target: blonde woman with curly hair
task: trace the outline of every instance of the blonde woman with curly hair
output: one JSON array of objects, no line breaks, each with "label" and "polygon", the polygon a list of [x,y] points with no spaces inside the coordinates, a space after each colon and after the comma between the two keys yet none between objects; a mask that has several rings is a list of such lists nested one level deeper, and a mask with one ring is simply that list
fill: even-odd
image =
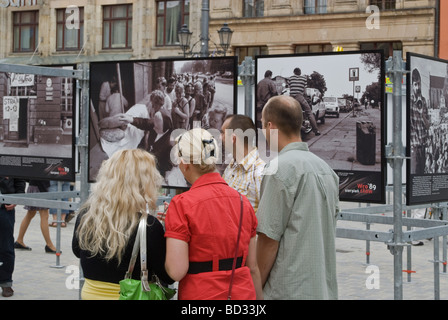
[{"label": "blonde woman with curly hair", "polygon": [[[164,267],[166,248],[166,242],[164,238],[164,230],[160,222],[151,215],[147,215],[147,205],[149,210],[155,209],[159,189],[162,179],[156,168],[156,161],[153,155],[144,150],[138,149],[116,151],[111,158],[103,162],[89,198],[81,209],[76,222],[72,246],[74,254],[79,258],[85,279],[85,283],[82,290],[81,298],[86,300],[95,299],[102,300],[119,299],[119,281],[123,279],[127,270],[132,253],[132,249],[136,236],[138,223],[142,216],[147,216],[147,233],[148,267],[149,274],[155,273],[163,283],[168,284],[174,283],[167,274]],[[140,279],[140,263],[138,258],[133,275],[133,279]]]},{"label": "blonde woman with curly hair", "polygon": [[[178,158],[179,167],[185,178],[192,186],[189,190],[172,198],[168,209],[165,222],[167,243],[166,269],[172,280],[179,281],[178,300],[220,300],[227,299],[230,293],[231,298],[237,300],[262,299],[261,280],[256,258],[256,235],[257,219],[250,202],[227,184],[216,169],[216,164],[219,158],[219,150],[217,142],[209,132],[200,128],[195,128],[179,136],[173,152]],[[241,219],[241,205],[243,205],[243,214]],[[241,220],[241,231],[239,235]]]}]

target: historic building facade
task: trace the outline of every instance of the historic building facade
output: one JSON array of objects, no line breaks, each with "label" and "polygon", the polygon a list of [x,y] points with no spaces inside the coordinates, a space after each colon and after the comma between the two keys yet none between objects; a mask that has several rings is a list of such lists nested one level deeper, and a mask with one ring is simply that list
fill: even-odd
[{"label": "historic building facade", "polygon": [[[200,39],[203,0],[79,0],[75,1],[59,0],[0,0],[0,28],[6,36],[0,38],[0,61],[42,65],[75,63],[83,61],[142,59],[182,56],[176,32],[186,23],[193,34],[193,43]],[[342,47],[344,51],[377,48],[382,48],[388,53],[395,49],[415,52],[433,56],[435,52],[438,0],[210,0],[209,5],[209,15],[210,51],[213,52],[214,43],[219,43],[217,31],[226,22],[234,32],[229,53],[238,55],[240,61],[247,55],[332,51],[336,47]]]},{"label": "historic building facade", "polygon": [[[226,22],[234,32],[227,55],[238,55],[240,63],[247,56],[317,52],[333,51],[337,46],[345,51],[364,49],[384,49],[387,57],[395,50],[402,50],[404,58],[407,51],[431,56],[446,55],[447,51],[444,26],[448,20],[440,17],[446,13],[446,5],[440,10],[440,1],[436,0],[214,0],[208,1],[184,0],[0,0],[0,26],[2,33],[0,40],[0,63],[39,65],[73,65],[81,62],[156,59],[166,57],[183,57],[177,34],[183,24],[193,33],[192,44],[198,42],[201,31],[201,17],[209,12],[209,52],[217,51],[214,43],[219,43],[217,30]],[[24,112],[28,110],[25,124],[18,121],[26,116],[13,115],[17,120],[14,124],[10,118],[5,119],[4,99],[0,99],[0,140],[32,143],[44,142],[53,137],[64,142],[63,133],[71,122],[71,104],[66,102],[74,98],[68,79],[61,79],[49,84],[49,80],[39,76],[14,82],[3,74],[0,78],[0,97],[16,97],[16,100],[7,100]],[[40,93],[45,100],[45,109],[35,107]],[[199,51],[200,43],[192,50]]]}]

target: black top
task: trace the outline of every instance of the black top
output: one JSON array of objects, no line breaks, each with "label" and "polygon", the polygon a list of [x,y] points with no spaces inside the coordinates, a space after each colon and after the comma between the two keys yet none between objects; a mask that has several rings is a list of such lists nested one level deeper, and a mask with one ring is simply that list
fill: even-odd
[{"label": "black top", "polygon": [[3,194],[25,193],[26,183],[27,182],[23,179],[12,178],[4,177],[0,177],[0,193]]},{"label": "black top", "polygon": [[[78,216],[76,221],[72,243],[72,250],[76,257],[80,258],[81,265],[85,278],[92,280],[114,283],[118,284],[124,278],[128,268],[138,228],[135,229],[126,248],[120,265],[118,265],[118,260],[114,258],[108,262],[99,255],[92,257],[90,253],[79,248],[78,238],[76,232],[79,226],[81,217],[85,214],[81,212]],[[164,237],[164,229],[160,222],[153,216],[148,216],[147,224],[147,264],[149,278],[153,274],[157,275],[162,283],[167,284],[171,284],[174,282],[167,274],[164,266],[166,253],[166,241]],[[140,255],[138,255],[132,276],[133,279],[140,279]]]},{"label": "black top", "polygon": [[[0,177],[0,194],[8,194],[25,193],[26,183],[27,182],[23,179],[12,178],[4,177]],[[0,203],[0,208],[3,209],[5,208],[5,204],[3,202],[1,205]]]},{"label": "black top", "polygon": [[48,192],[48,190],[50,186],[50,181],[46,180],[30,180],[29,183],[30,186],[36,186],[38,187],[40,192]]}]

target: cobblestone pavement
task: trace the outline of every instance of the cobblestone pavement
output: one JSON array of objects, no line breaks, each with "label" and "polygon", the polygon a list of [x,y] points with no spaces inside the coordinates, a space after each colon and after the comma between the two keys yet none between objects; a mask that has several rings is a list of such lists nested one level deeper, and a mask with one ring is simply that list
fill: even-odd
[{"label": "cobblestone pavement", "polygon": [[[71,250],[71,241],[73,233],[74,219],[66,227],[61,229],[61,239],[60,243],[62,252],[59,262],[54,254],[45,253],[44,248],[45,244],[40,229],[40,217],[36,214],[25,236],[25,242],[33,251],[26,251],[16,250],[16,264],[13,278],[15,295],[10,298],[4,298],[0,296],[0,300],[79,300],[79,291],[75,287],[73,280],[75,273],[79,266],[79,261],[73,254]],[[394,300],[394,257],[384,243],[370,242],[370,255],[366,256],[366,241],[337,238],[337,260],[339,292],[339,300]],[[434,291],[434,264],[430,262],[433,258],[433,240],[425,240],[423,246],[411,246],[412,257],[411,278],[408,282],[408,273],[404,272],[402,291],[404,300],[433,300],[435,296]],[[448,274],[443,272],[442,264],[440,264],[440,299],[448,300]],[[22,206],[18,206],[16,212],[15,236],[17,236],[19,227],[25,213]],[[361,224],[349,221],[338,221],[338,227],[361,229],[366,227]],[[382,225],[372,225],[371,230],[389,231],[393,227]],[[403,269],[408,270],[407,261],[407,248],[403,254]],[[50,228],[52,239],[56,245],[57,232],[56,228]],[[440,252],[440,260],[444,256]],[[367,263],[367,256],[371,260]]]}]

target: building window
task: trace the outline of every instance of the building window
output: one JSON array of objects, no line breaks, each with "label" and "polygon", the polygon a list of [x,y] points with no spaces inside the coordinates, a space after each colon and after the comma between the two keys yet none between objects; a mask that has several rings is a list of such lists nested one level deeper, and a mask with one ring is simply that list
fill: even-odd
[{"label": "building window", "polygon": [[393,51],[396,50],[400,50],[404,49],[401,42],[366,42],[360,44],[360,49],[363,50],[383,50],[384,52],[384,58],[387,59],[391,56],[393,56]]},{"label": "building window", "polygon": [[304,13],[307,14],[317,14],[326,13],[327,11],[327,0],[305,0],[304,3]]},{"label": "building window", "polygon": [[370,5],[375,5],[379,7],[382,10],[396,9],[396,0],[370,0]]},{"label": "building window", "polygon": [[304,53],[315,53],[328,52],[332,52],[333,48],[331,44],[310,44],[306,45],[297,45],[295,48],[295,53],[299,53],[297,54]]},{"label": "building window", "polygon": [[132,4],[127,5],[123,5],[103,6],[103,49],[124,49],[132,47]]},{"label": "building window", "polygon": [[181,0],[179,1],[157,1],[157,38],[156,40],[157,46],[170,46],[179,45],[178,32],[183,24],[189,25],[190,0]]},{"label": "building window", "polygon": [[243,17],[247,18],[256,17],[263,17],[264,15],[264,0],[244,0],[243,5]]},{"label": "building window", "polygon": [[71,11],[66,12],[66,9],[57,9],[56,13],[57,19],[57,37],[56,50],[59,51],[80,50],[83,44],[84,24],[83,16],[84,11],[83,8],[79,8],[79,15]]},{"label": "building window", "polygon": [[238,58],[238,63],[241,64],[244,60],[246,56],[250,56],[255,59],[255,56],[260,55],[267,55],[268,53],[268,47],[266,46],[257,46],[255,47],[238,47],[235,49],[235,53]]},{"label": "building window", "polygon": [[22,11],[18,12],[13,12],[13,52],[31,52],[35,51],[38,44],[38,11]]},{"label": "building window", "polygon": [[73,78],[62,78],[61,93],[61,110],[62,116],[69,117],[73,116],[72,115],[73,95]]}]

